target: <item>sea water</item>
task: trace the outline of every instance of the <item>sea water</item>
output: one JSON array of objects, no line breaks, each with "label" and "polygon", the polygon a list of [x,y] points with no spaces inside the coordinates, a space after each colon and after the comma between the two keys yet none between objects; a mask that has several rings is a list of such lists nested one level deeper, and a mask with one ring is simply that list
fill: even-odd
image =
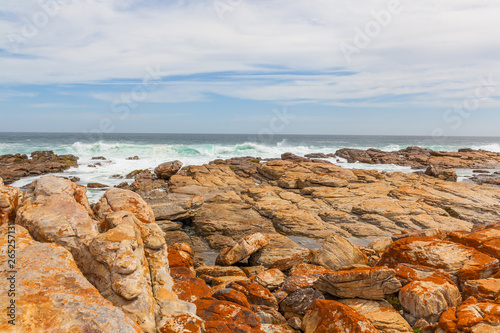
[{"label": "sea water", "polygon": [[[302,156],[311,153],[333,153],[340,148],[353,148],[362,149],[375,148],[386,151],[396,151],[411,146],[415,146],[444,151],[456,151],[461,148],[482,149],[500,153],[500,137],[452,137],[437,140],[431,137],[399,136],[338,136],[316,135],[268,135],[264,136],[239,134],[105,134],[97,138],[83,133],[0,133],[0,155],[12,153],[29,154],[38,150],[51,150],[58,154],[72,154],[79,157],[79,166],[68,170],[57,175],[80,177],[80,184],[85,185],[91,181],[113,186],[128,180],[113,178],[115,174],[125,175],[135,169],[154,169],[158,164],[168,161],[179,160],[186,165],[200,165],[216,159],[227,159],[233,157],[249,156],[267,158],[279,158],[282,153],[289,152]],[[374,165],[359,163],[348,163],[340,158],[329,158],[331,162],[349,168],[375,169],[381,171],[390,171],[413,172],[412,168],[393,165]],[[90,189],[88,193],[90,202],[95,202],[102,194],[102,190]],[[12,185],[21,187],[39,177],[26,177]],[[471,170],[458,170],[459,180],[464,181],[471,175]],[[98,156],[105,156],[106,161],[91,159]],[[101,162],[102,166],[88,167],[96,162]],[[134,156],[138,156],[140,160],[127,160]]]}]

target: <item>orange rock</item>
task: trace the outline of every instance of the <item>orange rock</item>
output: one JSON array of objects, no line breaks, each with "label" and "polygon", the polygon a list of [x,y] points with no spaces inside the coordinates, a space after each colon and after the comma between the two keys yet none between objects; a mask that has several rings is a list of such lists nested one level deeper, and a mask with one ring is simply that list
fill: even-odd
[{"label": "orange rock", "polygon": [[212,296],[211,288],[207,286],[206,282],[202,279],[188,276],[172,275],[174,279],[174,285],[172,289],[180,300],[191,302],[195,302],[199,299]]},{"label": "orange rock", "polygon": [[18,207],[21,201],[22,197],[22,193],[19,188],[15,187],[8,186],[4,186],[0,177],[0,225],[9,223],[13,223],[15,221],[16,213]]},{"label": "orange rock", "polygon": [[335,236],[328,236],[320,248],[314,255],[313,259],[313,263],[324,267],[328,269],[337,270],[357,264],[361,264],[366,265],[368,262],[367,257],[355,246],[346,238]]},{"label": "orange rock", "polygon": [[302,324],[302,330],[306,333],[343,333],[347,332],[368,333],[377,333],[379,332],[371,323],[368,319],[348,306],[338,302],[330,300],[316,300],[311,306],[304,316]]},{"label": "orange rock", "polygon": [[499,261],[472,248],[459,244],[453,242],[440,240],[428,237],[409,237],[394,242],[391,246],[382,256],[378,264],[380,266],[385,265],[390,267],[394,267],[401,263],[405,263],[426,266],[442,270],[450,275],[456,281],[457,279],[461,283],[471,279],[477,279],[488,278],[498,269]]},{"label": "orange rock", "polygon": [[448,240],[468,246],[474,248],[479,251],[500,260],[500,227],[495,227],[491,226],[479,231],[469,233],[464,231],[457,231],[451,232],[448,236]]},{"label": "orange rock", "polygon": [[196,302],[198,316],[206,321],[205,326],[208,333],[211,329],[213,333],[217,327],[213,322],[225,323],[227,325],[233,324],[244,325],[252,329],[260,329],[260,319],[249,309],[233,302],[218,300],[211,298],[207,298],[205,299],[201,299]]},{"label": "orange rock", "polygon": [[190,314],[184,314],[166,319],[162,327],[158,329],[159,333],[206,333],[205,328],[204,321],[197,317]]},{"label": "orange rock", "polygon": [[292,293],[298,290],[308,288],[312,288],[314,284],[321,276],[320,274],[310,274],[312,275],[296,276],[291,276],[285,279],[284,283],[281,288],[280,291],[286,292],[288,294]]},{"label": "orange rock", "polygon": [[415,281],[419,281],[425,279],[429,277],[441,277],[452,280],[449,275],[435,268],[418,265],[404,264],[398,264],[394,269],[396,273],[396,278],[401,281],[402,285],[405,285],[411,282]]},{"label": "orange rock", "polygon": [[[0,227],[0,277],[2,281],[0,285],[0,304],[2,308],[2,318],[0,325],[0,332],[38,332],[42,333],[61,332],[109,332],[142,333],[142,329],[119,309],[103,298],[96,288],[84,277],[76,265],[70,252],[63,247],[57,244],[40,243],[33,240],[27,230],[20,226],[10,227],[6,225]],[[16,273],[10,273],[9,260],[7,253],[9,242],[14,234],[16,242]],[[12,319],[8,317],[11,300],[15,300],[15,326],[7,322]],[[7,281],[15,274],[15,288]],[[15,290],[15,294],[8,295],[10,289]],[[9,230],[11,237],[7,237]]]},{"label": "orange rock", "polygon": [[237,290],[229,288],[225,288],[218,291],[213,294],[212,297],[219,300],[227,301],[235,303],[247,308],[250,308],[250,305],[248,301],[246,296],[241,292]]},{"label": "orange rock", "polygon": [[235,281],[228,285],[228,287],[239,291],[243,293],[247,298],[250,304],[259,305],[264,305],[269,306],[276,309],[278,308],[278,304],[276,299],[270,291],[259,284],[246,280],[242,281]]},{"label": "orange rock", "polygon": [[486,279],[474,280],[465,281],[462,292],[464,297],[468,297],[473,296],[479,301],[495,301],[500,295],[500,279],[494,278],[490,278]]},{"label": "orange rock", "polygon": [[196,272],[197,276],[205,275],[207,276],[214,277],[233,276],[237,276],[246,277],[246,275],[242,269],[238,267],[232,266],[201,266],[197,268],[196,267]]},{"label": "orange rock", "polygon": [[315,274],[322,274],[329,273],[333,272],[333,270],[327,269],[321,266],[310,264],[303,263],[295,265],[290,269],[289,273],[289,276],[305,276]]},{"label": "orange rock", "polygon": [[436,333],[474,332],[499,332],[500,320],[500,305],[487,302],[479,302],[474,297],[470,297],[461,304],[456,310],[452,307],[441,316]]},{"label": "orange rock", "polygon": [[260,329],[251,327],[247,325],[240,324],[231,322],[217,321],[208,321],[205,323],[206,333],[264,333]]}]

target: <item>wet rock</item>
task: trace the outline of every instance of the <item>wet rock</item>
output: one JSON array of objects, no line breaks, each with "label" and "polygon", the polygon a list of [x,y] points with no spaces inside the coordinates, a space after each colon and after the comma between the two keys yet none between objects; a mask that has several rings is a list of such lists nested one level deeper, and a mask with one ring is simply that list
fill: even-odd
[{"label": "wet rock", "polygon": [[348,240],[344,238],[335,236],[329,236],[324,242],[320,249],[314,254],[313,263],[317,264],[329,269],[337,270],[357,264],[362,264],[366,265],[368,261],[365,255],[355,246]]},{"label": "wet rock", "polygon": [[110,186],[108,185],[107,185],[99,183],[88,183],[87,186],[87,188],[106,188]]},{"label": "wet rock", "polygon": [[132,156],[134,157],[128,157],[127,160],[137,160],[141,159],[137,156]]},{"label": "wet rock", "polygon": [[452,181],[456,182],[457,180],[457,175],[455,171],[453,170],[440,169],[435,167],[431,165],[425,170],[425,174],[436,178],[448,181]]},{"label": "wet rock", "polygon": [[57,155],[50,151],[36,151],[31,154],[31,159],[28,158],[27,155],[15,154],[0,155],[0,175],[3,179],[4,183],[8,185],[24,177],[52,173],[58,173],[73,167],[77,167],[78,156],[70,155]]},{"label": "wet rock", "polygon": [[371,323],[367,318],[355,311],[350,307],[341,303],[331,300],[316,300],[311,306],[304,316],[302,324],[302,330],[306,333],[334,333],[355,332],[362,333],[369,332],[374,333],[379,332]]},{"label": "wet rock", "polygon": [[350,270],[333,272],[325,274],[313,285],[318,290],[340,298],[359,298],[377,300],[382,300],[387,295],[393,294],[397,292],[401,289],[401,283],[395,277],[395,271],[386,267],[372,267],[368,268],[359,268]]}]

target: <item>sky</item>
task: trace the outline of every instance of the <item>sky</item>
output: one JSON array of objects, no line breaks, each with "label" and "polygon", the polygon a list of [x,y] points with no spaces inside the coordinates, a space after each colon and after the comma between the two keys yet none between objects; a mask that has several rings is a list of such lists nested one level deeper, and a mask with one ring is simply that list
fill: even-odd
[{"label": "sky", "polygon": [[357,1],[323,0],[34,0],[0,0],[0,132],[57,132],[224,133],[420,135],[446,136],[465,135],[500,136],[500,45],[498,41],[500,2],[493,0],[373,0]]}]

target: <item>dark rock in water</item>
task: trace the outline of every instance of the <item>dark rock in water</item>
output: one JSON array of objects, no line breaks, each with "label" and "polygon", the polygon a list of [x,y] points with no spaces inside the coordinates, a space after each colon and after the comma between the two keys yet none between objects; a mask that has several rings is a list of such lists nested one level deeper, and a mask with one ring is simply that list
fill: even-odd
[{"label": "dark rock in water", "polygon": [[24,177],[44,174],[61,172],[72,167],[77,167],[78,156],[70,155],[57,155],[50,151],[36,151],[31,154],[31,158],[30,160],[26,154],[9,154],[0,156],[0,175],[6,184],[10,184]]},{"label": "dark rock in water", "polygon": [[98,167],[94,164],[88,164],[87,167],[91,167],[95,168]]},{"label": "dark rock in water", "polygon": [[304,157],[309,158],[328,158],[335,157],[335,154],[331,154],[317,153],[312,153],[304,155]]},{"label": "dark rock in water", "polygon": [[129,185],[127,182],[123,182],[119,184],[114,187],[125,189],[128,189]]},{"label": "dark rock in water", "polygon": [[455,171],[453,170],[440,169],[433,166],[429,166],[425,171],[426,175],[430,176],[444,180],[456,182],[457,180],[457,175]]},{"label": "dark rock in water", "polygon": [[119,174],[114,174],[116,175],[112,175],[111,178],[123,179],[123,176]]},{"label": "dark rock in water", "polygon": [[124,177],[127,179],[131,179],[135,178],[138,174],[142,173],[146,173],[148,174],[151,172],[147,169],[139,169],[131,172]]},{"label": "dark rock in water", "polygon": [[417,147],[410,147],[398,151],[388,152],[370,148],[366,150],[344,148],[336,151],[335,155],[344,158],[350,163],[358,162],[370,164],[391,164],[422,169],[431,165],[441,168],[468,169],[476,169],[481,168],[488,169],[500,166],[500,153],[493,153],[480,150],[462,149],[457,152],[435,151],[429,149]]},{"label": "dark rock in water", "polygon": [[127,160],[137,160],[141,159],[137,156],[132,156],[134,157],[128,157]]},{"label": "dark rock in water", "polygon": [[461,148],[463,149],[459,149],[458,152],[473,152],[475,151],[471,148]]},{"label": "dark rock in water", "polygon": [[478,173],[487,174],[491,172],[487,170],[486,170],[473,170],[473,173]]},{"label": "dark rock in water", "polygon": [[166,162],[159,165],[155,168],[155,174],[156,174],[158,178],[166,180],[170,179],[170,177],[177,173],[182,167],[182,162],[175,160],[176,161]]},{"label": "dark rock in water", "polygon": [[105,160],[107,159],[103,156],[96,156],[98,157],[93,157],[90,159],[95,160]]},{"label": "dark rock in water", "polygon": [[107,188],[110,186],[108,185],[102,184],[100,183],[92,182],[87,184],[87,188]]},{"label": "dark rock in water", "polygon": [[310,162],[310,159],[303,157],[298,156],[289,152],[282,154],[281,157],[282,160],[287,160],[295,162]]}]

